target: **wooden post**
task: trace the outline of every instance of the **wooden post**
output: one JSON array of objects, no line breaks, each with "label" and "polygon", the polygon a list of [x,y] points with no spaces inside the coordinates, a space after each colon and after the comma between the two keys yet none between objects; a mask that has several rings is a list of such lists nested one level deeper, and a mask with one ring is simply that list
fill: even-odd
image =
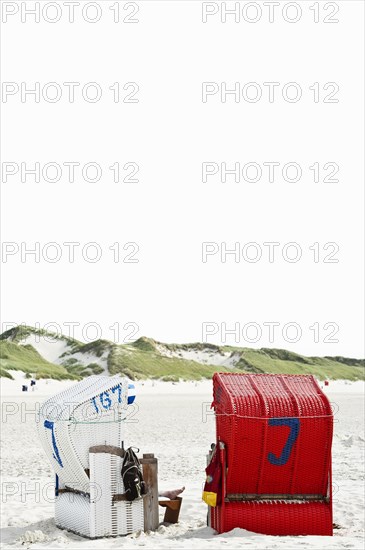
[{"label": "wooden post", "polygon": [[156,530],[159,526],[158,481],[158,462],[153,453],[143,454],[143,458],[140,460],[143,470],[143,477],[146,484],[148,493],[143,499],[144,509],[144,529],[146,532]]},{"label": "wooden post", "polygon": [[219,441],[219,453],[222,470],[221,496],[221,511],[219,515],[219,519],[218,530],[219,533],[223,533],[225,525],[224,523],[225,519],[225,509],[226,487],[226,451],[224,442]]},{"label": "wooden post", "polygon": [[[207,521],[207,526],[210,527],[211,527],[211,508],[208,504]],[[212,458],[213,450],[211,449],[206,456],[206,465],[208,466]]]}]

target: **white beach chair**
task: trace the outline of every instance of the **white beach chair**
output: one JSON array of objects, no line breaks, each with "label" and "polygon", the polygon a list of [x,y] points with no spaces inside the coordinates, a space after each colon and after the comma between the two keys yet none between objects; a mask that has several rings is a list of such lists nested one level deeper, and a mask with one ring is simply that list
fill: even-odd
[{"label": "white beach chair", "polygon": [[40,408],[37,426],[41,442],[56,473],[55,521],[57,526],[90,538],[123,535],[144,529],[143,498],[129,502],[123,499],[124,490],[121,472],[123,457],[123,421],[127,416],[129,406],[134,402],[134,386],[126,378],[101,376],[91,376],[49,399]]}]

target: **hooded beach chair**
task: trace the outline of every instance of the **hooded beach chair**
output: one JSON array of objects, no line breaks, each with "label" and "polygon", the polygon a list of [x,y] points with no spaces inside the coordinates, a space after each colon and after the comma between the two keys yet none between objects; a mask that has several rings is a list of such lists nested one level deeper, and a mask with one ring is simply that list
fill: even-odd
[{"label": "hooded beach chair", "polygon": [[329,402],[312,375],[238,374],[225,373],[213,375],[213,403],[216,419],[216,445],[214,451],[210,453],[211,461],[207,468],[207,480],[202,498],[210,505],[208,519],[210,525],[219,533],[226,532],[238,527],[251,531],[271,535],[332,535],[331,449],[333,429],[333,416]]},{"label": "hooded beach chair", "polygon": [[90,538],[123,535],[144,529],[143,498],[130,502],[124,499],[124,488],[121,473],[124,452],[122,448],[123,438],[123,422],[128,414],[128,408],[133,402],[135,397],[133,384],[125,378],[104,376],[90,376],[46,401],[40,408],[37,425],[42,444],[56,474],[55,501],[55,521],[57,526]]}]

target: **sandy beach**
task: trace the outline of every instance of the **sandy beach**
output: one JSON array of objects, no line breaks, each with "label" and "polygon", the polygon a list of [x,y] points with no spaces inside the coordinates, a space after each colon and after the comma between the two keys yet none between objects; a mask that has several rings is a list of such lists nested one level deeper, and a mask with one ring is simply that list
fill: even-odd
[{"label": "sandy beach", "polygon": [[[333,446],[334,516],[336,526],[333,537],[269,537],[238,529],[219,536],[206,525],[207,507],[200,499],[204,479],[205,457],[210,444],[214,439],[214,417],[210,411],[211,381],[175,383],[150,381],[136,383],[137,396],[134,409],[125,425],[125,445],[139,447],[140,453],[153,452],[159,461],[159,488],[164,490],[186,485],[179,524],[173,525],[160,525],[158,531],[150,534],[140,533],[123,537],[91,541],[57,528],[54,523],[53,486],[54,475],[38,440],[35,423],[37,406],[48,396],[54,394],[75,382],[38,380],[35,391],[21,392],[21,376],[13,381],[2,378],[2,440],[1,444],[2,462],[2,490],[1,539],[3,548],[67,548],[71,549],[92,548],[187,548],[191,549],[214,548],[238,548],[242,547],[266,549],[279,548],[362,548],[364,523],[363,509],[364,409],[364,382],[331,381],[324,389],[333,405],[335,416],[335,432]],[[163,519],[162,507],[159,520]]]}]

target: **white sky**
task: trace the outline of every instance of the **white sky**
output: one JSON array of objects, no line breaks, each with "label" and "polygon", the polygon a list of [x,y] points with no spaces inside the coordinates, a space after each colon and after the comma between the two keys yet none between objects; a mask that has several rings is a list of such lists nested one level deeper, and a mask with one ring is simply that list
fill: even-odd
[{"label": "white sky", "polygon": [[[120,2],[120,19],[137,10],[138,23],[113,23],[113,2],[99,2],[101,20],[93,24],[82,19],[81,7],[75,7],[75,22],[71,24],[63,1],[44,15],[51,19],[61,14],[60,22],[48,23],[41,12],[39,24],[20,10],[34,6],[34,2],[1,2],[4,15],[5,4],[20,8],[2,24],[2,81],[16,83],[20,90],[2,103],[3,127],[2,161],[20,170],[3,181],[2,239],[9,254],[2,257],[2,329],[12,322],[43,326],[54,321],[66,334],[70,323],[79,323],[73,335],[84,341],[95,337],[83,327],[88,323],[99,323],[98,337],[120,340],[145,335],[167,342],[202,341],[204,323],[210,322],[208,342],[257,347],[283,347],[309,355],[363,356],[363,46],[363,2],[338,1],[325,11],[323,2],[318,3],[319,22],[314,24],[314,2],[297,2],[302,14],[295,24],[284,20],[296,14],[281,1],[271,24],[264,2],[258,2],[235,23],[232,15],[221,23],[222,2],[211,2],[209,9],[194,1],[167,2],[153,1]],[[202,182],[203,162],[232,165],[256,162],[263,171],[258,182],[235,181],[232,175],[221,183],[219,173]],[[244,84],[255,82],[263,97],[254,104],[228,94],[226,104],[219,99],[223,81],[231,89],[236,81],[245,94]],[[21,164],[30,169],[37,161],[42,169],[50,161],[63,167],[61,179],[55,183],[29,175],[21,182]],[[78,167],[71,183],[64,162],[97,163],[102,169],[102,178],[94,184],[84,180]],[[39,81],[40,90],[51,97],[55,90],[43,86],[56,81],[63,96],[55,103],[29,96],[21,102],[21,81],[30,89]],[[122,86],[130,81],[139,84],[138,103],[114,103],[112,85],[118,81],[123,97],[136,88]],[[124,164],[138,163],[138,182],[114,182],[110,166],[119,161],[123,178],[134,169]],[[91,103],[82,99],[81,90],[87,82],[97,82],[103,94],[99,102]],[[303,174],[297,183],[283,180],[281,168],[290,161],[299,164]],[[115,251],[108,248],[119,242],[121,259],[137,250],[134,244],[123,250],[125,243],[138,243],[137,263],[113,262]],[[303,95],[295,104],[283,99],[282,92],[288,82],[296,82]],[[84,259],[81,250],[89,242],[97,242],[102,255],[96,264]],[[282,253],[294,253],[284,245],[294,241],[303,254],[296,264],[283,260]],[[220,258],[223,242],[229,249],[239,242],[240,262],[230,254],[224,264]],[[202,101],[202,82],[215,82],[219,92]],[[244,246],[253,241],[263,257],[252,264],[242,257],[255,251]],[[219,251],[202,262],[202,242],[218,243],[209,250]],[[29,254],[22,259],[21,252],[39,242],[39,263]],[[280,163],[274,182],[268,182],[267,162]],[[75,261],[70,264],[66,242],[82,243],[75,250]],[[338,84],[337,103],[324,103],[322,99],[336,90],[329,82]],[[68,102],[66,82],[76,82],[74,103]],[[57,249],[43,246],[51,242],[58,243],[59,262],[46,261]],[[269,262],[267,242],[278,242],[273,263]],[[262,83],[277,82],[273,103],[268,100],[269,87]],[[337,182],[322,182],[338,164]],[[202,23],[202,9],[219,10]],[[301,337],[296,340],[286,323],[300,328]],[[321,182],[315,183],[313,164],[319,163]],[[268,325],[271,321],[279,324],[270,342]],[[323,263],[323,258],[333,251],[337,263]],[[313,83],[319,82],[319,103],[314,101]],[[319,243],[319,262],[314,261],[313,243]],[[224,328],[240,330],[238,336],[224,335]],[[256,24],[243,20],[261,13]],[[324,23],[322,18],[339,19],[338,23]],[[83,255],[96,251],[86,247]]]}]

